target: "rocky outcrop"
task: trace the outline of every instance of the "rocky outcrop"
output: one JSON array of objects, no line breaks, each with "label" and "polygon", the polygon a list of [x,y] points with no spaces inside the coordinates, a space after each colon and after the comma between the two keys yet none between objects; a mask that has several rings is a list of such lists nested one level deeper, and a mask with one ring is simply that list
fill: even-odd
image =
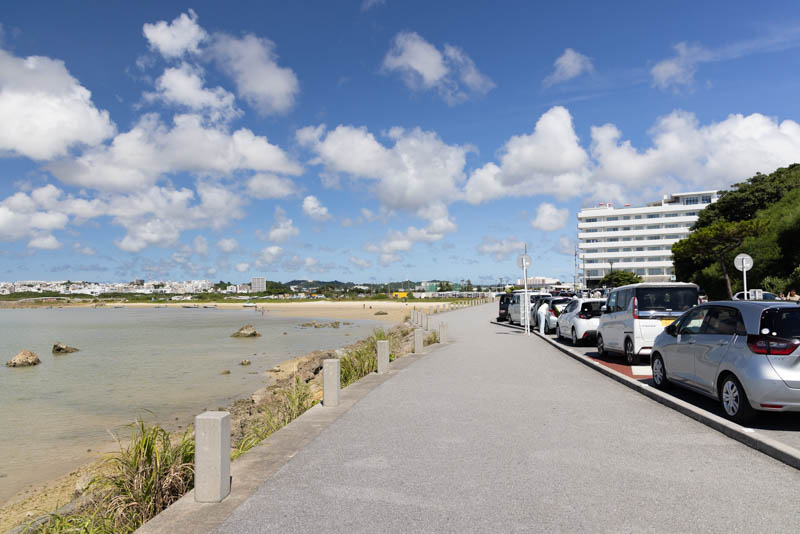
[{"label": "rocky outcrop", "polygon": [[251,365],[251,361],[247,359],[245,359],[241,361],[239,365],[243,366],[247,366]]},{"label": "rocky outcrop", "polygon": [[260,335],[255,329],[253,325],[249,324],[244,326],[232,335],[232,337],[259,337]]},{"label": "rocky outcrop", "polygon": [[66,354],[70,353],[77,352],[79,349],[64,344],[60,342],[56,342],[53,346],[52,351],[53,354]]},{"label": "rocky outcrop", "polygon": [[10,361],[6,362],[6,366],[11,367],[21,367],[32,366],[40,364],[40,360],[36,354],[26,349],[19,353]]}]

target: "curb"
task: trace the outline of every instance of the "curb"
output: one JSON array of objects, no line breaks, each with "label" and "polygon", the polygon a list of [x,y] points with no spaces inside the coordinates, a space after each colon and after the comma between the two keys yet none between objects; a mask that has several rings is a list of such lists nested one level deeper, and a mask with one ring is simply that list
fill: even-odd
[{"label": "curb", "polygon": [[745,445],[796,469],[800,469],[800,450],[763,435],[758,434],[755,430],[744,427],[696,407],[691,404],[660,391],[648,385],[628,377],[564,346],[534,331],[535,335],[549,343],[557,349],[583,364],[632,389],[659,403],[693,419]]}]

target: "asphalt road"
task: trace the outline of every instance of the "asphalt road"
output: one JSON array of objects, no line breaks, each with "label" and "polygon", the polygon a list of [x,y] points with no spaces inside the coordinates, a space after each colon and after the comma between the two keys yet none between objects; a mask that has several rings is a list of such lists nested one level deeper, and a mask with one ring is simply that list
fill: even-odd
[{"label": "asphalt road", "polygon": [[[787,412],[779,413],[762,411],[750,427],[764,435],[800,450],[800,412]],[[669,388],[666,392],[671,395],[721,417],[724,417],[724,411],[718,401],[689,390],[675,386]],[[599,358],[595,347],[584,345],[572,346],[571,342],[565,339],[558,342],[580,353],[593,358]],[[605,359],[609,362],[624,364],[624,358],[620,355],[611,354]],[[640,365],[649,365],[647,358],[643,358]],[[652,379],[647,379],[643,381],[652,385]],[[554,341],[556,335],[549,335]]]},{"label": "asphalt road", "polygon": [[800,518],[792,499],[800,483],[800,472],[763,455],[657,403],[565,356],[544,341],[487,321],[496,304],[445,313],[453,342],[436,350],[376,388],[290,460],[216,530],[227,533],[311,531],[336,532],[577,532],[797,532]]}]

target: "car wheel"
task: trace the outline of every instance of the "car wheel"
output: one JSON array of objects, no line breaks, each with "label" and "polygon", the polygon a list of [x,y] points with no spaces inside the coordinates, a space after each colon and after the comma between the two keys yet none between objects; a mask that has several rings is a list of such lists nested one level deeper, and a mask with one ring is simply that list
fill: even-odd
[{"label": "car wheel", "polygon": [[653,382],[656,388],[663,390],[667,388],[669,384],[666,374],[664,363],[660,354],[654,354],[651,364],[651,368],[653,377]]},{"label": "car wheel", "polygon": [[750,405],[745,392],[739,380],[733,375],[729,374],[723,378],[719,392],[720,400],[726,417],[740,424],[744,424],[750,422],[754,419],[756,414],[754,409]]},{"label": "car wheel", "polygon": [[607,356],[607,351],[605,350],[604,343],[602,335],[598,334],[597,336],[596,343],[597,351],[600,357],[603,357]]},{"label": "car wheel", "polygon": [[556,337],[558,341],[562,340],[561,329],[559,325],[557,323],[556,330]]},{"label": "car wheel", "polygon": [[626,339],[625,346],[625,355],[626,363],[631,366],[639,364],[639,355],[634,353],[633,343],[630,339]]},{"label": "car wheel", "polygon": [[571,333],[571,341],[573,346],[577,346],[579,343],[579,341],[577,337],[576,332],[574,328],[572,328]]}]

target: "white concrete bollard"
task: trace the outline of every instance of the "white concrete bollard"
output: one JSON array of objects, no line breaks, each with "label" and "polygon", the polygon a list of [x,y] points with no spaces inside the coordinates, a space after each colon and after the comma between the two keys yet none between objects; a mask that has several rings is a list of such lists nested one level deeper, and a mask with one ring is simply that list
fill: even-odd
[{"label": "white concrete bollard", "polygon": [[207,411],[195,417],[195,501],[203,503],[219,503],[230,494],[231,487],[230,454],[231,450],[230,441],[230,413],[223,411]]},{"label": "white concrete bollard", "polygon": [[338,406],[339,402],[340,384],[340,360],[335,358],[323,360],[323,405],[327,407],[333,407]]},{"label": "white concrete bollard", "polygon": [[447,323],[445,322],[440,322],[439,325],[439,342],[441,343],[445,343],[448,341],[447,330]]},{"label": "white concrete bollard", "polygon": [[383,374],[389,371],[389,365],[390,361],[389,356],[389,340],[381,340],[377,342],[377,374]]},{"label": "white concrete bollard", "polygon": [[423,330],[419,328],[414,330],[414,354],[421,354],[423,350]]},{"label": "white concrete bollard", "polygon": [[424,315],[423,318],[422,325],[421,325],[424,330],[427,331],[429,328],[429,317],[428,315]]}]

